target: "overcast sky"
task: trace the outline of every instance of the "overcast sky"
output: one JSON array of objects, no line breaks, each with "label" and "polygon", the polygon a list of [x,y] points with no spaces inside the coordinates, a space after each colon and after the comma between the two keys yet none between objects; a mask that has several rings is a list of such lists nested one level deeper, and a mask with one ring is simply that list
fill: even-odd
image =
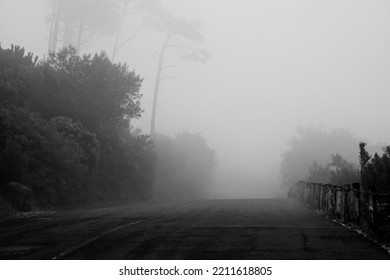
[{"label": "overcast sky", "polygon": [[[287,148],[286,143],[299,126],[321,126],[327,130],[335,128],[347,128],[356,136],[361,137],[372,143],[380,142],[388,143],[390,138],[390,2],[383,0],[323,0],[162,0],[166,10],[190,20],[199,20],[202,25],[201,30],[205,37],[204,44],[197,45],[188,41],[189,45],[205,48],[213,54],[209,62],[179,62],[177,67],[171,69],[169,75],[175,77],[162,83],[157,120],[157,131],[172,135],[183,130],[202,133],[207,139],[210,146],[217,151],[220,162],[226,165],[237,164],[249,172],[264,176],[277,173],[281,155]],[[9,47],[11,43],[18,44],[42,57],[47,51],[48,27],[44,20],[49,11],[46,0],[0,0],[0,41],[3,48]],[[155,55],[161,44],[161,39],[157,33],[145,31],[118,52],[117,61],[124,61],[145,79],[142,90],[144,115],[136,124],[148,132],[149,128],[152,94],[156,68]],[[104,47],[110,54],[114,37],[108,37],[100,41],[92,43],[84,50],[90,52],[100,51]]]}]

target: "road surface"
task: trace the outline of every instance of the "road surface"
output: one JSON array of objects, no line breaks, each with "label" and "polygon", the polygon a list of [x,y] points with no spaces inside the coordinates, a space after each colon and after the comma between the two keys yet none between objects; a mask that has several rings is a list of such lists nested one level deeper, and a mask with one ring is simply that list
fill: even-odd
[{"label": "road surface", "polygon": [[211,200],[180,202],[135,202],[125,205],[108,206],[103,208],[66,211],[25,218],[10,220],[0,223],[0,259],[160,259],[207,259],[330,259],[389,259],[389,254],[373,242],[356,233],[326,219],[292,199],[264,199],[242,200]]}]

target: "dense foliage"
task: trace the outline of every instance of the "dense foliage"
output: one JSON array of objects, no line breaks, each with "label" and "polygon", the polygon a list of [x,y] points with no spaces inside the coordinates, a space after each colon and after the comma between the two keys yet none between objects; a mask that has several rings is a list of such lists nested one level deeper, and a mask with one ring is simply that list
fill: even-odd
[{"label": "dense foliage", "polygon": [[143,80],[124,65],[111,63],[105,54],[78,56],[73,48],[64,49],[39,62],[32,54],[25,54],[24,49],[15,46],[10,49],[0,49],[0,184],[3,186],[11,181],[15,181],[31,187],[40,203],[48,205],[59,205],[133,198],[146,195],[154,184],[155,153],[152,141],[148,136],[134,133],[129,122],[141,115],[139,90]]},{"label": "dense foliage", "polygon": [[362,182],[367,189],[373,193],[378,193],[382,194],[376,197],[379,200],[389,201],[390,197],[388,194],[390,193],[390,146],[384,147],[382,157],[376,153],[372,157],[366,150],[366,143],[360,143],[360,156],[361,172]]}]

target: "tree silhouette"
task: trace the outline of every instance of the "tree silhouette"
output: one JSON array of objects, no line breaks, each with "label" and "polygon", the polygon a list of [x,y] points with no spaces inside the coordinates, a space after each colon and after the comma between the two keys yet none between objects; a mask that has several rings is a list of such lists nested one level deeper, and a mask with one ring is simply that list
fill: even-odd
[{"label": "tree silhouette", "polygon": [[162,80],[168,78],[163,76],[164,71],[175,66],[167,63],[168,58],[167,54],[168,50],[172,50],[176,52],[182,60],[193,61],[198,61],[205,62],[211,55],[209,52],[203,49],[195,49],[180,43],[174,43],[182,39],[198,42],[203,42],[204,38],[200,31],[200,23],[195,21],[189,21],[182,17],[175,17],[168,13],[162,13],[156,22],[149,22],[149,27],[153,28],[164,34],[165,39],[164,40],[161,48],[158,54],[158,59],[157,70],[154,89],[150,135],[153,139],[155,135],[156,110],[160,83]]}]

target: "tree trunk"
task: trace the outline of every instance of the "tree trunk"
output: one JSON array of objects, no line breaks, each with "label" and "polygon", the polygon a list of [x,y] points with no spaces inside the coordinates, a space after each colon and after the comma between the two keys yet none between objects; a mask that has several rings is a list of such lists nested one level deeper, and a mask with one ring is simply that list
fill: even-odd
[{"label": "tree trunk", "polygon": [[48,44],[48,51],[49,53],[53,52],[52,48],[53,36],[55,22],[56,16],[56,8],[57,4],[54,4],[53,7],[52,16],[50,26],[50,30]]},{"label": "tree trunk", "polygon": [[77,52],[81,52],[80,51],[82,44],[84,30],[85,22],[85,17],[83,16],[80,21],[79,25],[78,36],[76,44],[76,48]]},{"label": "tree trunk", "polygon": [[55,52],[56,48],[57,48],[58,36],[59,25],[61,16],[62,6],[62,2],[56,4],[55,5],[53,9],[53,15],[52,24],[50,32],[49,41],[49,52]]},{"label": "tree trunk", "polygon": [[117,32],[113,49],[112,58],[112,62],[114,62],[116,57],[116,55],[118,48],[119,40],[121,32],[121,31],[126,13],[128,6],[130,1],[128,0],[124,3],[124,5],[122,11],[118,28]]},{"label": "tree trunk", "polygon": [[155,139],[155,126],[156,112],[158,96],[160,82],[161,80],[161,76],[163,69],[163,64],[164,56],[168,43],[170,39],[170,34],[168,34],[165,42],[160,52],[158,63],[156,78],[155,83],[152,110],[151,128],[150,133],[152,139]]}]

